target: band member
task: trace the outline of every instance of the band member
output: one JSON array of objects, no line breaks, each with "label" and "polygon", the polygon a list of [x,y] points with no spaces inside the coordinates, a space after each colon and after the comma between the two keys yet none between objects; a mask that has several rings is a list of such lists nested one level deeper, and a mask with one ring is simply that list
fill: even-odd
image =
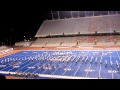
[{"label": "band member", "polygon": [[59,64],[59,68],[61,68],[61,64]]},{"label": "band member", "polygon": [[56,65],[54,65],[54,69],[56,70]]},{"label": "band member", "polygon": [[118,61],[116,61],[116,66],[119,67]]},{"label": "band member", "polygon": [[105,62],[106,66],[107,64],[107,59]]},{"label": "band member", "polygon": [[102,64],[102,60],[100,60],[100,64]]}]

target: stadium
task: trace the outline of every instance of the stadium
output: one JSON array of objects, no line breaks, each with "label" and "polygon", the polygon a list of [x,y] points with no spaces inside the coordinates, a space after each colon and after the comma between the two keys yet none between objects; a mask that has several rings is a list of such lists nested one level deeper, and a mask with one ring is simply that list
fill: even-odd
[{"label": "stadium", "polygon": [[50,11],[49,15],[51,15],[51,19],[49,18],[44,20],[37,31],[33,38],[28,39],[21,40],[23,41],[16,42],[11,46],[7,45],[3,45],[3,43],[1,43],[0,50],[0,74],[1,74],[9,78],[18,79],[120,79],[120,50],[120,12],[118,11]]}]

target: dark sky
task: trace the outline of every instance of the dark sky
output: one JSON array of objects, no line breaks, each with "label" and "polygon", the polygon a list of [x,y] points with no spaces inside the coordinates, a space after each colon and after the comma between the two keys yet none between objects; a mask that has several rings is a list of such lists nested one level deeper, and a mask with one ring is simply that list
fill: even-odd
[{"label": "dark sky", "polygon": [[34,36],[39,28],[41,24],[46,17],[46,11],[42,11],[28,10],[30,9],[26,10],[20,9],[21,10],[17,10],[13,9],[15,10],[6,10],[2,11],[0,21],[1,24],[0,29],[1,33],[0,34],[0,42],[5,41],[6,39],[10,40],[8,39],[12,38],[14,42],[15,41],[20,41],[22,40],[24,35],[25,35],[27,39],[31,37],[35,37]]}]

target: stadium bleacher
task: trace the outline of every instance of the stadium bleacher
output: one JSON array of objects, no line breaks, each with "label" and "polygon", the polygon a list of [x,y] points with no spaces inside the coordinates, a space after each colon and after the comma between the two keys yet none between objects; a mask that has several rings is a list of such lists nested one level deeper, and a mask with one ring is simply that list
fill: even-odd
[{"label": "stadium bleacher", "polygon": [[6,46],[0,46],[0,55],[4,55],[5,54],[13,51],[13,48]]},{"label": "stadium bleacher", "polygon": [[22,42],[17,42],[16,41],[15,46],[30,46],[33,41],[20,41]]},{"label": "stadium bleacher", "polygon": [[[32,46],[36,46],[40,47],[45,46],[43,47],[48,46],[57,46],[55,47],[62,46],[68,46],[69,47],[76,46],[78,39],[80,41],[79,45],[84,46],[84,44],[91,44],[92,46],[96,43],[94,42],[97,41],[97,45],[109,45],[107,44],[111,45],[115,45],[114,44],[115,39],[117,43],[118,46],[120,42],[120,36],[118,35],[113,35],[115,36],[111,35],[109,36],[84,36],[70,37],[61,37],[57,38],[59,37],[53,38],[38,38],[32,45]],[[61,43],[63,41],[65,42],[63,42],[61,46]],[[47,44],[45,43],[48,42]]]},{"label": "stadium bleacher", "polygon": [[66,35],[71,34],[78,34],[79,31],[82,34],[91,33],[95,33],[96,30],[99,33],[110,33],[114,31],[115,30],[117,32],[119,32],[120,26],[120,20],[119,22],[120,15],[104,15],[102,16],[87,17],[71,19],[55,20],[50,20],[44,21],[40,28],[36,34],[35,37],[46,36],[50,34],[53,35],[62,35],[64,32]]}]

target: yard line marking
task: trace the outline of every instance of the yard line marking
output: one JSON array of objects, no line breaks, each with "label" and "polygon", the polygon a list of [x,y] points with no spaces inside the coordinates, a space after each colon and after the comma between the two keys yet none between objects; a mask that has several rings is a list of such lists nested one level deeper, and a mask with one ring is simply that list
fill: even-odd
[{"label": "yard line marking", "polygon": [[[1,69],[1,71],[10,67],[12,67],[13,70],[13,68],[10,64],[8,67]],[[26,64],[24,63],[29,62],[27,61],[23,63],[20,65]],[[23,61],[22,59],[21,62]],[[12,62],[11,61],[11,63],[12,63]]]},{"label": "yard line marking", "polygon": [[81,63],[76,71],[73,76],[75,76],[82,64],[83,63]]},{"label": "yard line marking", "polygon": [[34,63],[32,62],[30,63],[29,63],[23,67],[18,69],[18,70],[15,71],[15,72],[20,70],[26,67],[32,63]]},{"label": "yard line marking", "polygon": [[[39,70],[40,69],[36,69],[33,73]],[[44,64],[51,63],[49,61]],[[51,58],[52,54],[51,56],[48,57]],[[55,61],[54,64],[56,63]],[[50,52],[49,51],[49,53],[50,53]],[[53,65],[53,64],[52,63],[52,65]],[[45,69],[45,71],[46,71],[46,70]]]},{"label": "yard line marking", "polygon": [[[112,76],[112,80],[113,78],[113,71],[111,66]],[[110,57],[110,61],[112,64],[111,57],[111,56],[109,52]],[[110,53],[110,50],[109,51]]]},{"label": "yard line marking", "polygon": [[[7,67],[3,68],[2,70],[1,68],[1,71],[9,67],[10,67],[9,63],[6,64]],[[7,58],[8,58],[8,57],[7,56]],[[10,57],[9,56],[9,58],[10,58]],[[11,64],[11,61],[10,62]],[[8,65],[9,66],[7,66],[7,65]]]},{"label": "yard line marking", "polygon": [[[35,56],[37,54],[31,55],[32,54],[27,54],[26,57],[31,56]],[[25,64],[29,62],[28,60],[25,60],[25,62],[21,64],[21,65]],[[2,69],[3,70],[9,67],[11,67],[11,65],[7,67]],[[21,59],[18,61],[24,61],[24,59],[23,60]],[[15,68],[13,66],[12,69],[9,70],[9,71]],[[19,56],[20,57],[23,55]],[[31,62],[30,61],[30,63],[31,63]]]},{"label": "yard line marking", "polygon": [[[41,65],[46,64],[49,62],[44,62],[46,63],[39,61],[38,63],[33,66],[35,66],[41,63],[43,64]],[[39,69],[40,68],[36,69],[33,73]],[[25,72],[29,70],[28,68],[26,71],[23,72]],[[46,56],[47,58],[48,53]],[[47,61],[47,60],[46,59],[46,61]]]},{"label": "yard line marking", "polygon": [[[100,65],[99,73],[99,77],[100,79],[101,67],[101,63]],[[101,62],[102,59],[102,54],[100,60]],[[103,50],[102,51],[103,53]]]},{"label": "yard line marking", "polygon": [[[91,62],[88,68],[89,69],[90,69],[91,65]],[[89,72],[87,72],[86,74],[86,78],[87,76]],[[92,55],[91,59],[93,57]],[[88,53],[87,52],[87,54],[88,54]]]},{"label": "yard line marking", "polygon": [[[33,72],[33,73],[39,70],[39,68],[34,71]],[[48,64],[48,62],[44,63],[47,64]],[[42,65],[44,64],[43,62]],[[40,67],[40,69],[41,69],[41,68]]]},{"label": "yard line marking", "polygon": [[[88,70],[89,70],[92,64],[90,62],[89,68],[88,66]],[[86,76],[87,77],[89,71],[87,71]]]},{"label": "yard line marking", "polygon": [[117,54],[119,58],[120,61],[120,57],[116,49]]},{"label": "yard line marking", "polygon": [[[28,69],[23,72],[25,72],[31,69],[29,67]],[[39,64],[41,62],[38,63],[32,66],[35,66]]]},{"label": "yard line marking", "polygon": [[[67,70],[62,74],[63,76],[67,71]],[[71,62],[71,65],[68,66],[68,68],[70,68],[72,64]]]},{"label": "yard line marking", "polygon": [[[98,61],[98,58],[96,54],[95,63]],[[97,52],[96,49],[95,52]],[[96,71],[98,71],[97,69]],[[99,53],[99,52],[98,51],[98,53]],[[100,67],[101,69],[101,66]],[[99,68],[99,67],[98,66],[98,68]],[[98,77],[98,76],[97,75],[97,77]]]},{"label": "yard line marking", "polygon": [[[81,63],[78,68],[74,74],[74,76],[75,76],[82,64],[83,63]],[[89,51],[88,51],[86,55],[88,55]]]},{"label": "yard line marking", "polygon": [[[99,79],[97,78],[91,78],[87,77],[89,78],[85,77],[76,77],[66,76],[56,75],[52,75],[42,74],[38,74],[39,77],[52,78],[56,78],[61,79],[59,78],[64,79]],[[5,74],[9,74],[9,72],[3,71],[0,71],[0,73]],[[14,72],[10,72],[13,76],[15,73]]]},{"label": "yard line marking", "polygon": [[[48,70],[44,70],[42,73],[42,74],[46,72]],[[52,66],[56,63],[58,62],[54,62],[51,66]]]},{"label": "yard line marking", "polygon": [[[5,68],[4,67],[1,71],[10,67],[12,66],[8,64],[9,66]],[[29,61],[27,59],[26,62],[22,63],[21,65],[25,64],[25,63]],[[19,61],[25,61],[21,59],[20,59]],[[22,55],[19,56],[18,54],[18,57],[21,57]],[[26,57],[30,55],[31,54],[27,55]],[[13,56],[16,57],[16,56],[17,55]],[[12,59],[12,56],[11,57]],[[12,69],[13,69],[13,68],[12,67]]]},{"label": "yard line marking", "polygon": [[[22,63],[21,65],[25,64],[26,63],[30,61],[25,61],[27,62]],[[9,70],[7,71],[10,71],[14,69],[14,67]],[[32,62],[30,62],[30,63],[31,63]]]},{"label": "yard line marking", "polygon": [[59,68],[59,67],[51,74],[51,75],[55,73]]}]

